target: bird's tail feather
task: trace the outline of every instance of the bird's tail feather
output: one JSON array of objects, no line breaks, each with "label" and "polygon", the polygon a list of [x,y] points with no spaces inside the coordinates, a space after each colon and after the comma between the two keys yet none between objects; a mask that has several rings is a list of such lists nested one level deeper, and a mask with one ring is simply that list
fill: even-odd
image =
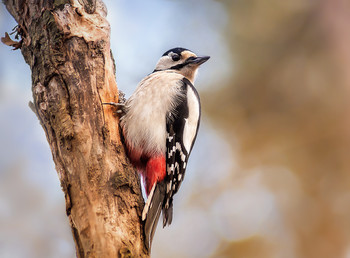
[{"label": "bird's tail feather", "polygon": [[153,186],[150,194],[145,205],[142,215],[142,220],[145,220],[145,243],[148,250],[150,251],[151,246],[153,238],[158,222],[162,208],[165,196],[165,184],[161,183],[157,183]]},{"label": "bird's tail feather", "polygon": [[163,208],[163,229],[166,225],[170,225],[172,223],[173,211],[173,206],[172,202],[171,202],[168,208]]}]

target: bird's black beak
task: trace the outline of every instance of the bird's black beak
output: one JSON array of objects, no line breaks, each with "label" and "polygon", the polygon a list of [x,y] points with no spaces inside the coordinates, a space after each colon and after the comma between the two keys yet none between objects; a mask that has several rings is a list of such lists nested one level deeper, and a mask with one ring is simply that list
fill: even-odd
[{"label": "bird's black beak", "polygon": [[211,56],[201,56],[203,57],[199,57],[191,58],[187,61],[190,63],[192,63],[198,65],[200,65],[207,61],[210,57]]}]

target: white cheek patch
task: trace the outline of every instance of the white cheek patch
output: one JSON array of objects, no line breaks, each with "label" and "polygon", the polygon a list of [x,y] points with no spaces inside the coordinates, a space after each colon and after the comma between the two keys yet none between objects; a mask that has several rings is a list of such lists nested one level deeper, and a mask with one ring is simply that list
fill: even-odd
[{"label": "white cheek patch", "polygon": [[[163,56],[161,57],[156,65],[155,71],[156,70],[164,70],[169,69],[174,66],[178,65],[182,63],[190,56],[194,56],[194,54],[188,51],[186,51],[182,53],[182,55],[185,54],[185,56],[179,60],[178,61],[174,61],[172,58],[173,52],[170,52],[167,56]],[[187,52],[189,53],[186,53]]]},{"label": "white cheek patch", "polygon": [[172,62],[172,59],[168,56],[164,56],[160,58],[157,64],[155,69],[158,70],[163,70],[170,66]]}]

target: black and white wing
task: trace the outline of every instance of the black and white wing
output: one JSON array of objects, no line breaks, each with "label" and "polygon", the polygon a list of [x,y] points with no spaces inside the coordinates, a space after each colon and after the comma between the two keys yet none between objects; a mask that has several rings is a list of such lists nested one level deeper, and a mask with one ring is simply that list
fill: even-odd
[{"label": "black and white wing", "polygon": [[173,207],[172,203],[173,199],[173,195],[177,192],[184,178],[186,168],[188,159],[197,135],[200,119],[201,111],[199,95],[193,85],[188,79],[184,78],[182,81],[182,91],[179,95],[178,103],[174,110],[167,115],[166,123],[167,135],[166,145],[167,149],[166,158],[166,167],[167,173],[164,181],[166,189],[166,191],[163,209],[163,226],[171,224],[172,220]]},{"label": "black and white wing", "polygon": [[199,125],[201,112],[199,95],[189,79],[183,78],[181,92],[179,92],[176,107],[166,115],[166,128],[167,132],[166,145],[166,175],[164,180],[154,185],[149,195],[142,214],[142,220],[145,220],[145,242],[149,251],[161,211],[163,214],[163,227],[171,224],[173,211],[173,196],[178,190],[183,180],[189,156],[196,138]]}]

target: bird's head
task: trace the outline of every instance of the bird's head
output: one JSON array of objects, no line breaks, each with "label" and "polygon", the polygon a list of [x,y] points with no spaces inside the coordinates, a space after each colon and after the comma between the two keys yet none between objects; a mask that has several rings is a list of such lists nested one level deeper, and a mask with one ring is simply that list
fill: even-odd
[{"label": "bird's head", "polygon": [[205,62],[211,57],[207,56],[198,56],[191,51],[187,49],[183,48],[173,48],[164,53],[162,57],[159,60],[154,71],[154,72],[168,70],[173,70],[183,75],[193,83],[195,79],[197,71],[199,66]]}]

